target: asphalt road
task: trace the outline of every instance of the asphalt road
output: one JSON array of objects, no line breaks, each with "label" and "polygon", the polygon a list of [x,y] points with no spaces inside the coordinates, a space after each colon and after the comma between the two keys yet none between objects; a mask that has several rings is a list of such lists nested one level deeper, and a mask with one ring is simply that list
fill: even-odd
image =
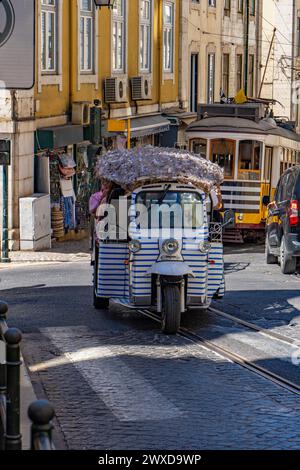
[{"label": "asphalt road", "polygon": [[[48,398],[55,406],[58,442],[62,447],[76,449],[297,449],[300,445],[299,398],[291,393],[198,345],[194,345],[181,338],[161,335],[159,325],[135,313],[115,306],[108,312],[95,311],[92,306],[91,267],[85,262],[10,267],[0,270],[1,297],[10,304],[9,324],[20,328],[24,333],[23,352],[37,394]],[[300,278],[281,275],[278,266],[265,266],[261,247],[231,247],[225,256],[227,293],[224,301],[217,303],[219,308],[295,339],[300,339]],[[216,341],[225,342],[271,364],[276,361],[285,366],[293,376],[297,376],[297,368],[291,367],[288,352],[281,350],[276,342],[261,346],[254,333],[245,333],[236,325],[194,311],[185,316],[182,323],[195,331],[204,331]]]}]

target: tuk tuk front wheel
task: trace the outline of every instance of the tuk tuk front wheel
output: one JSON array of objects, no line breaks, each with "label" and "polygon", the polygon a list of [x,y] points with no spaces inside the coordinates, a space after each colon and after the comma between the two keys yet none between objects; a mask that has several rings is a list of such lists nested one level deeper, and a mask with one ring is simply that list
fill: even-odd
[{"label": "tuk tuk front wheel", "polygon": [[168,284],[163,287],[162,319],[162,331],[166,334],[176,334],[180,327],[181,319],[181,307],[180,290],[177,284]]}]

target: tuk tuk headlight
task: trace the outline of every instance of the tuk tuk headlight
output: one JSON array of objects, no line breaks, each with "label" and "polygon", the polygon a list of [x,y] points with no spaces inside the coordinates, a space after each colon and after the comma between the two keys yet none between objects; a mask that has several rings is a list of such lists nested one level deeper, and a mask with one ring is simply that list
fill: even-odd
[{"label": "tuk tuk headlight", "polygon": [[137,240],[131,240],[129,243],[129,249],[132,253],[136,253],[140,251],[141,249],[141,243]]},{"label": "tuk tuk headlight", "polygon": [[201,241],[199,244],[199,251],[203,253],[208,253],[211,247],[210,243],[207,241]]},{"label": "tuk tuk headlight", "polygon": [[170,240],[165,240],[162,245],[162,250],[168,255],[174,255],[179,249],[179,244],[177,240],[173,239],[168,239]]}]

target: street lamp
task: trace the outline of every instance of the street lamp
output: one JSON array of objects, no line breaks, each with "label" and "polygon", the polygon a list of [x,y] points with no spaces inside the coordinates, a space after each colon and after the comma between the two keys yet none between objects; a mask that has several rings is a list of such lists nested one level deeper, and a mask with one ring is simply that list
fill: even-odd
[{"label": "street lamp", "polygon": [[94,0],[95,6],[100,8],[103,7],[113,8],[114,4],[114,0]]}]

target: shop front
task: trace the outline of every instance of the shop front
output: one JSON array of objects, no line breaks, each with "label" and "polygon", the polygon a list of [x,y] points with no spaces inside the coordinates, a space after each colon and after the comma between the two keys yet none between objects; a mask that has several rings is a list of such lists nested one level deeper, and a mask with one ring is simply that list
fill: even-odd
[{"label": "shop front", "polygon": [[36,193],[50,194],[51,224],[52,238],[61,241],[81,239],[89,235],[89,217],[88,204],[90,193],[91,168],[89,168],[88,153],[89,141],[84,141],[83,126],[66,125],[66,126],[38,129],[36,133],[35,142],[36,149],[35,158],[35,173],[34,184]]}]

